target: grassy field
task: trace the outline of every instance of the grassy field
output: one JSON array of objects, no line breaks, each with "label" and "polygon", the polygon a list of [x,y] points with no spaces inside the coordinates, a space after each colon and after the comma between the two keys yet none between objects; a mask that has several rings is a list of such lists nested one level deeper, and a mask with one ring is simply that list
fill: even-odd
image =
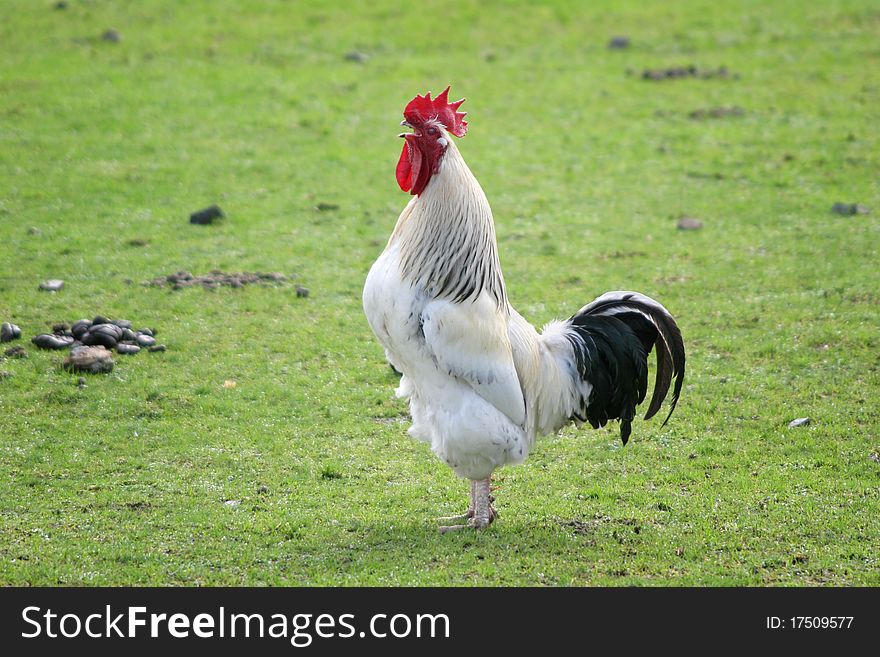
[{"label": "grassy field", "polygon": [[[870,0],[805,4],[800,1],[524,3],[344,3],[222,0],[125,2],[5,0],[0,7],[0,318],[21,325],[30,358],[0,363],[0,481],[0,584],[25,585],[880,585],[880,182],[880,9]],[[492,203],[511,302],[535,325],[566,315],[608,289],[636,289],[661,300],[680,320],[690,359],[685,391],[670,424],[637,422],[630,445],[621,449],[615,425],[599,431],[570,428],[539,443],[526,465],[496,472],[499,521],[483,533],[438,534],[433,518],[463,510],[469,487],[405,432],[408,413],[360,308],[361,285],[407,199],[394,182],[401,109],[416,94],[452,83],[455,97],[466,96],[470,134],[458,144]],[[119,358],[113,374],[79,378],[58,368],[64,353],[37,351],[28,340],[51,325],[101,313],[155,327],[168,352]],[[180,270],[277,271],[298,276],[288,285],[170,291],[143,282]],[[190,226],[188,214],[216,202],[228,215],[218,226]],[[696,77],[643,80],[644,69],[696,66]],[[872,212],[847,216],[830,212],[834,202],[861,203]],[[67,281],[59,294],[36,290],[47,277]],[[701,231],[676,230],[682,215],[703,220]],[[631,38],[626,50],[606,47],[614,34]],[[810,426],[790,430],[789,420],[807,416]],[[716,117],[698,112],[715,108],[740,108]],[[293,282],[309,287],[309,298],[297,298]],[[112,27],[122,39],[101,38]]]}]

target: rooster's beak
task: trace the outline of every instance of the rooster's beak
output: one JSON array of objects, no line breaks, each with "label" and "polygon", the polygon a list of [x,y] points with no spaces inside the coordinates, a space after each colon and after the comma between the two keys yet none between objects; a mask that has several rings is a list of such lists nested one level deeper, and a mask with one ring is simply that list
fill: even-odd
[{"label": "rooster's beak", "polygon": [[[404,121],[401,121],[400,125],[414,130],[414,126],[406,120],[402,120]],[[400,138],[404,138],[408,135],[413,134],[414,133],[401,133],[398,135]]]}]

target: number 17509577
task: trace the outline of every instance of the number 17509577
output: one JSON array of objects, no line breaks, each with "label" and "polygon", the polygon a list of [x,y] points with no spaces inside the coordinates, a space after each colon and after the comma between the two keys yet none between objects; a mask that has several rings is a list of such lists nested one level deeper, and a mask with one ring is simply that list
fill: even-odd
[{"label": "number 17509577", "polygon": [[850,616],[794,616],[785,618],[774,616],[768,616],[766,619],[766,629],[848,629],[852,627],[854,617]]}]

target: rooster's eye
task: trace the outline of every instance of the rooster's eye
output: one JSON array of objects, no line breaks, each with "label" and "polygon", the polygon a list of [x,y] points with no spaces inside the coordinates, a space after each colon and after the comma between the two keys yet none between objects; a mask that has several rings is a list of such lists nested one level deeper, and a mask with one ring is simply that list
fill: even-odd
[{"label": "rooster's eye", "polygon": [[438,130],[437,129],[433,127],[429,127],[427,130],[427,133],[432,136],[437,134],[438,132]]}]

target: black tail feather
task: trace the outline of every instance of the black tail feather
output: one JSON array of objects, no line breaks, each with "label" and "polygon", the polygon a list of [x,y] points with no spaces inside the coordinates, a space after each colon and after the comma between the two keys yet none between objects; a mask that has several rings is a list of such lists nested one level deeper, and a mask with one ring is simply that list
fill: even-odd
[{"label": "black tail feather", "polygon": [[610,419],[621,419],[621,439],[625,445],[630,434],[636,406],[645,399],[647,388],[647,357],[653,347],[657,355],[657,370],[653,393],[644,419],[650,419],[659,411],[674,379],[674,385],[669,413],[663,423],[665,425],[676,406],[684,380],[686,356],[681,333],[673,318],[662,305],[646,296],[632,292],[612,292],[601,296],[570,318],[572,333],[570,339],[574,349],[579,375],[593,387],[588,401],[584,399],[578,419],[587,419],[595,427],[602,426]]}]

